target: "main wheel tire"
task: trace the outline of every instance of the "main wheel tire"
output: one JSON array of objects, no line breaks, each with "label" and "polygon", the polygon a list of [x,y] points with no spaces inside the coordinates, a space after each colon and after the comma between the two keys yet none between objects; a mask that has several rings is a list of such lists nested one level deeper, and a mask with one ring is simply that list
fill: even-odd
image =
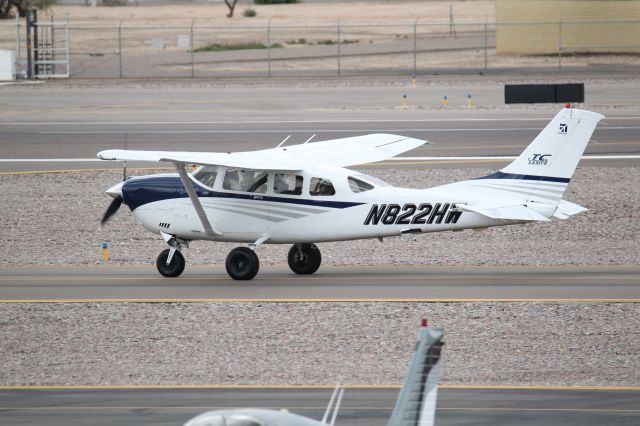
[{"label": "main wheel tire", "polygon": [[166,277],[177,277],[183,273],[185,266],[185,260],[183,256],[180,251],[176,250],[173,256],[169,265],[166,264],[170,251],[170,249],[166,249],[160,253],[157,259],[156,264],[158,270],[160,274]]},{"label": "main wheel tire", "polygon": [[297,274],[307,275],[315,273],[320,266],[322,260],[320,251],[315,244],[302,244],[299,249],[297,245],[293,245],[290,249],[288,255],[288,263],[291,270]]},{"label": "main wheel tire", "polygon": [[259,268],[259,261],[258,257],[254,251],[247,247],[237,247],[228,254],[225,264],[227,272],[232,279],[237,280],[250,280],[254,278],[258,272]]}]

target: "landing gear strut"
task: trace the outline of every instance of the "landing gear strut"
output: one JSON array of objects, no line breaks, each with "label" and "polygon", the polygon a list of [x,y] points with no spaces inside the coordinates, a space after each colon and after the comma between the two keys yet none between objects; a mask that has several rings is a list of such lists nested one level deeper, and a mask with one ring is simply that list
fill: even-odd
[{"label": "landing gear strut", "polygon": [[162,251],[157,258],[156,263],[157,268],[160,274],[166,277],[178,277],[184,271],[185,265],[185,260],[180,251],[183,244],[188,247],[188,241],[176,238],[175,236],[162,232],[161,233],[162,236],[168,244],[169,248]]},{"label": "landing gear strut", "polygon": [[255,277],[259,269],[259,259],[255,252],[251,248],[245,247],[237,247],[228,254],[225,264],[227,272],[232,279],[237,280],[250,280]]},{"label": "landing gear strut", "polygon": [[[182,254],[174,248],[170,249],[166,249],[161,252],[158,257],[156,263],[157,268],[160,274],[166,277],[177,277],[183,273],[185,266],[185,260]],[[169,259],[172,249],[174,252],[170,259]]]},{"label": "landing gear strut", "polygon": [[291,270],[297,274],[307,275],[308,274],[312,274],[317,271],[321,263],[321,255],[320,251],[315,244],[295,244],[290,248],[288,255],[288,263]]}]

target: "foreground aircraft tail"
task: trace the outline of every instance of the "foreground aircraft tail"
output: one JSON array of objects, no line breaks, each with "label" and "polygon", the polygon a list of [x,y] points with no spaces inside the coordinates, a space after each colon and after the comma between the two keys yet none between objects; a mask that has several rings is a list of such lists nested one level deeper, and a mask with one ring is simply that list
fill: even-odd
[{"label": "foreground aircraft tail", "polygon": [[460,182],[438,188],[449,191],[458,189],[467,191],[472,190],[484,200],[477,204],[458,206],[461,210],[475,212],[493,219],[528,221],[546,221],[552,216],[563,219],[587,209],[562,199],[565,190],[583,154],[597,124],[604,116],[600,114],[584,110],[564,108],[554,118],[518,157],[510,164],[496,173],[469,181]]},{"label": "foreground aircraft tail", "polygon": [[423,322],[416,348],[408,367],[404,382],[387,426],[430,426],[434,424],[437,393],[437,384],[440,365],[440,357],[443,344],[443,330],[440,328],[426,327],[426,322]]}]

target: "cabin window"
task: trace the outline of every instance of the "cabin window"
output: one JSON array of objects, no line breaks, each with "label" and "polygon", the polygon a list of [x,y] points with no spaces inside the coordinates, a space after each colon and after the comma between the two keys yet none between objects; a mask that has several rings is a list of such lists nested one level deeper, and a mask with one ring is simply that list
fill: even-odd
[{"label": "cabin window", "polygon": [[195,171],[192,175],[194,179],[201,183],[206,187],[213,188],[216,179],[217,173],[217,168],[213,166],[204,166]]},{"label": "cabin window", "polygon": [[356,178],[352,176],[351,175],[348,179],[349,187],[350,188],[352,192],[357,193],[368,191],[374,188],[374,186],[373,185]]},{"label": "cabin window", "polygon": [[223,188],[227,190],[258,193],[266,193],[268,173],[261,171],[229,169],[228,169],[225,174],[223,184]]},{"label": "cabin window", "polygon": [[309,192],[311,196],[330,196],[335,195],[335,191],[334,187],[332,183],[329,179],[313,177],[310,181],[310,185]]},{"label": "cabin window", "polygon": [[284,174],[276,173],[274,177],[274,193],[278,194],[289,195],[302,195],[303,178],[302,176],[291,174]]}]

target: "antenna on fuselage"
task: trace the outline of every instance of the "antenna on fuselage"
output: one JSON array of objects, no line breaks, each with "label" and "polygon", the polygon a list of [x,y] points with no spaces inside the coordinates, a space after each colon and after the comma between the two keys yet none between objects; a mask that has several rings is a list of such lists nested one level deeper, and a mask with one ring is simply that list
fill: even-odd
[{"label": "antenna on fuselage", "polygon": [[311,141],[317,134],[314,134],[306,140],[303,144],[305,144]]},{"label": "antenna on fuselage", "polygon": [[289,134],[283,141],[278,144],[276,148],[278,148],[282,146],[291,136],[291,134]]},{"label": "antenna on fuselage", "polygon": [[[123,160],[123,180],[124,182],[127,178],[127,164],[126,160]],[[128,133],[125,132],[124,135],[124,148],[126,151],[128,144]]]}]

